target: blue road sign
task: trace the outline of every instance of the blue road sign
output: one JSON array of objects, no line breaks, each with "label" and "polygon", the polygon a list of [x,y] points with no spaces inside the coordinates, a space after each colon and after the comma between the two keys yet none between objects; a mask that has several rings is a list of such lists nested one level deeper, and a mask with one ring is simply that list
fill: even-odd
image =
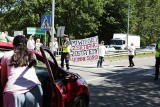
[{"label": "blue road sign", "polygon": [[45,31],[49,31],[51,26],[51,16],[49,15],[43,15],[41,18],[41,29]]}]

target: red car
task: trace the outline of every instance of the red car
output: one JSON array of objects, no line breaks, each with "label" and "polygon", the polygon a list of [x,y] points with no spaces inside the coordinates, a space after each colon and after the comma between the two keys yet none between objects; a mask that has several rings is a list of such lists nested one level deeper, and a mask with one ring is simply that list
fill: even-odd
[{"label": "red car", "polygon": [[[43,102],[43,107],[88,107],[89,103],[89,90],[87,84],[83,78],[77,74],[70,72],[65,71],[65,70],[58,66],[58,64],[55,58],[50,51],[48,47],[43,46],[40,48],[42,55],[32,51],[36,56],[38,61],[38,65],[36,67],[36,72],[38,77],[42,84],[43,90],[44,95],[43,96],[44,101]],[[2,57],[6,50],[7,51],[12,50],[13,48],[12,44],[4,43],[5,42],[0,42],[0,57]],[[2,106],[3,90],[0,83],[0,107]]]}]

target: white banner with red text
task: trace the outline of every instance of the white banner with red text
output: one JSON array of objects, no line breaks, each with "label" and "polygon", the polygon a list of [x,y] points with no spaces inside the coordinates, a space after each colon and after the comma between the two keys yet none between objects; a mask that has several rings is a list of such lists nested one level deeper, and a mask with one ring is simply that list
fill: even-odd
[{"label": "white banner with red text", "polygon": [[98,53],[98,36],[94,36],[96,37],[84,38],[86,39],[71,40],[71,45],[72,57],[72,61],[75,62],[85,61],[92,60],[97,60],[99,58]]}]

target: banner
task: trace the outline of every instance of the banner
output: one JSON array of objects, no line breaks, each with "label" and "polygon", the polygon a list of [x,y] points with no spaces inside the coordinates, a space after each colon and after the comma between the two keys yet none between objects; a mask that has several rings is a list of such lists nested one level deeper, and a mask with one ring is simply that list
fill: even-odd
[{"label": "banner", "polygon": [[98,51],[98,36],[93,37],[84,39],[75,40],[71,40],[71,46],[72,56],[72,60],[73,62],[77,62],[91,60],[97,60],[99,58]]}]

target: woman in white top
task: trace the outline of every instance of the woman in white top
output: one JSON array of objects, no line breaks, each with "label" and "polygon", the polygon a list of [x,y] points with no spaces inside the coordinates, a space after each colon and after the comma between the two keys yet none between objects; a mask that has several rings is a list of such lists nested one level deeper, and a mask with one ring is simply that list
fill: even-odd
[{"label": "woman in white top", "polygon": [[50,49],[55,57],[56,57],[58,46],[57,38],[54,38],[54,39],[53,43],[50,43]]},{"label": "woman in white top", "polygon": [[36,46],[35,51],[40,54],[41,54],[40,49],[40,48],[43,44],[41,42],[39,38],[36,40]]},{"label": "woman in white top", "polygon": [[42,89],[41,84],[36,74],[35,69],[36,62],[35,58],[33,54],[27,50],[27,39],[23,36],[21,35],[19,35],[14,38],[13,43],[14,47],[14,51],[11,51],[4,55],[1,60],[1,80],[2,86],[4,90],[3,93],[3,107],[42,107],[42,99],[43,93]]},{"label": "woman in white top", "polygon": [[34,35],[31,35],[28,40],[27,44],[27,48],[31,50],[34,50],[35,48],[35,42],[33,38]]},{"label": "woman in white top", "polygon": [[128,54],[129,62],[129,66],[127,67],[131,67],[135,66],[133,60],[135,53],[135,48],[133,43],[130,44],[132,45],[128,47]]},{"label": "woman in white top", "polygon": [[104,41],[101,41],[101,44],[99,46],[99,59],[97,63],[97,67],[102,67],[102,64],[104,60],[104,56],[106,51],[106,47],[104,45]]}]

